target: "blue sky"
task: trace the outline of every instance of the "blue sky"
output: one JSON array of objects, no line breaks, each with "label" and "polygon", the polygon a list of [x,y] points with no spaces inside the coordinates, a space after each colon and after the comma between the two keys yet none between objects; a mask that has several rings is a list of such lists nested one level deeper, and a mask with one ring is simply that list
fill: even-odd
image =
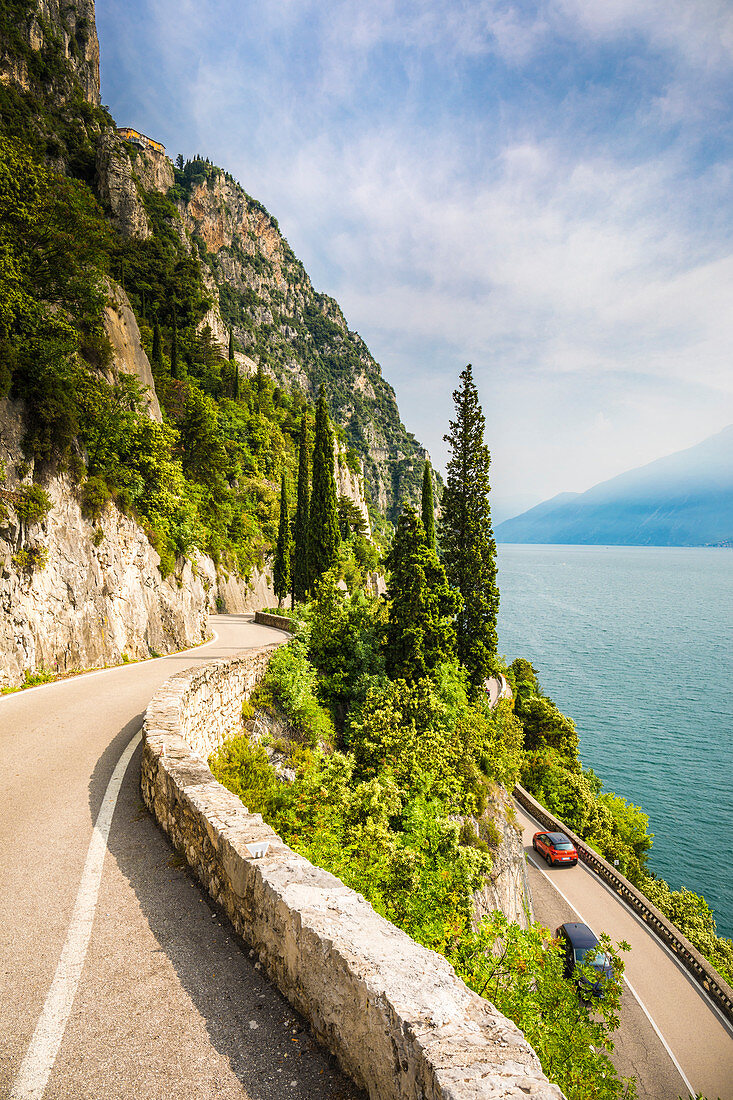
[{"label": "blue sky", "polygon": [[597,481],[697,442],[733,422],[733,7],[728,0],[374,0],[195,0],[97,0],[103,99],[119,123],[135,125],[165,143],[170,155],[201,153],[232,172],[273,214],[317,287],[339,299],[350,326],[363,336],[396,391],[403,419],[442,467],[452,388],[465,362],[472,361],[487,421],[496,520],[560,491],[586,489]]}]

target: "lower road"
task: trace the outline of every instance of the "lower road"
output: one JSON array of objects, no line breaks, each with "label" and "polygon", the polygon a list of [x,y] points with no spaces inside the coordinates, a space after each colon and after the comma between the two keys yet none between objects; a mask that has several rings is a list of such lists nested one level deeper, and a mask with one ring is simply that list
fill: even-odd
[{"label": "lower road", "polygon": [[583,921],[597,933],[605,930],[614,941],[626,940],[632,948],[625,956],[626,974],[622,997],[621,1026],[617,1035],[613,1061],[621,1074],[638,1076],[641,1100],[672,1100],[699,1092],[711,1100],[733,1100],[733,1030],[688,974],[646,926],[598,877],[580,863],[574,868],[547,868],[542,858],[532,850],[532,835],[541,828],[521,807],[517,806],[518,819],[522,828],[536,919],[553,930],[566,921]]},{"label": "lower road", "polygon": [[[276,1098],[350,1100],[361,1095],[310,1036],[302,1021],[266,979],[196,883],[142,804],[139,789],[139,745],[124,775],[111,822],[97,898],[85,891],[86,916],[76,900],[105,793],[121,756],[141,726],[145,708],[159,684],[182,669],[286,637],[280,631],[255,625],[246,617],[228,616],[211,619],[218,638],[207,646],[161,659],[77,677],[0,698],[0,752],[2,756],[2,803],[0,813],[0,1097],[18,1100],[209,1100],[272,1100]],[[70,927],[77,929],[77,942],[94,917],[78,987],[57,978]],[[50,1045],[38,1026],[46,1005],[51,1032],[69,1011],[49,1073],[41,1065]]]}]

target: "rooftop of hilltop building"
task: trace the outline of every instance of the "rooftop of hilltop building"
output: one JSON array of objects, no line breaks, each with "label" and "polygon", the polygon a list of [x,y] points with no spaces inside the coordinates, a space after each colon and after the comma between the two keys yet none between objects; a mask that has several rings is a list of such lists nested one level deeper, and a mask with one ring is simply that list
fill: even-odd
[{"label": "rooftop of hilltop building", "polygon": [[161,143],[153,139],[130,127],[117,127],[117,134],[125,140],[142,148],[151,149],[165,155],[165,146]]}]

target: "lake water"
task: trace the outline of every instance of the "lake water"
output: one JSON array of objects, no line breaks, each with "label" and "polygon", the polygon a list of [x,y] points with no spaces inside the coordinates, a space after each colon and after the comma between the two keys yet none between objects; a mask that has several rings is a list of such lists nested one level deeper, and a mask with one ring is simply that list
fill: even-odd
[{"label": "lake water", "polygon": [[640,806],[650,817],[650,831],[656,834],[648,865],[675,888],[683,886],[704,895],[716,916],[719,934],[733,937],[733,549],[499,545],[498,554],[500,592],[499,649],[510,659],[523,655],[536,667],[543,688],[578,725],[582,761],[602,778],[604,786]]}]

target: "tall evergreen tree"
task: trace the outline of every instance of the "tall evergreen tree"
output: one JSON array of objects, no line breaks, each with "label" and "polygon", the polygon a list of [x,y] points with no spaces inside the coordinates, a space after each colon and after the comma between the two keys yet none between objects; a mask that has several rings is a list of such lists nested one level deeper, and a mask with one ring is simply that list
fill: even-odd
[{"label": "tall evergreen tree", "polygon": [[171,376],[175,379],[180,378],[180,369],[178,343],[177,320],[175,311],[174,310],[171,339],[170,366]]},{"label": "tall evergreen tree", "polygon": [[307,411],[303,408],[299,445],[299,457],[296,510],[292,567],[292,600],[302,602],[306,600],[310,584],[309,555],[309,465]]},{"label": "tall evergreen tree", "polygon": [[444,438],[450,444],[451,456],[448,462],[446,486],[442,497],[440,531],[442,554],[448,580],[462,596],[463,606],[457,618],[457,652],[474,685],[479,686],[492,670],[497,644],[497,619],[499,604],[496,569],[496,547],[492,529],[489,501],[489,480],[490,452],[484,441],[485,421],[469,364],[460,375],[460,384],[453,394],[457,418],[450,421],[450,431]]},{"label": "tall evergreen tree", "polygon": [[238,402],[240,394],[240,386],[239,367],[235,360],[233,330],[230,329],[229,334],[228,357],[232,399]]},{"label": "tall evergreen tree", "polygon": [[388,576],[387,596],[389,601],[388,620],[385,635],[385,668],[390,677],[413,680],[430,675],[439,663],[455,658],[456,637],[453,620],[461,605],[459,594],[449,586],[444,569],[435,552],[427,543],[423,524],[412,505],[406,505],[400,517],[390,550],[385,560]]},{"label": "tall evergreen tree", "polygon": [[281,477],[280,509],[279,526],[273,574],[273,585],[275,594],[278,598],[278,607],[282,607],[282,601],[291,590],[291,555],[292,551],[288,499],[284,473]]},{"label": "tall evergreen tree", "polygon": [[316,407],[312,490],[309,520],[309,550],[311,578],[314,582],[335,563],[340,541],[334,468],[334,445],[325,396],[322,389]]},{"label": "tall evergreen tree", "polygon": [[424,464],[423,475],[421,504],[422,520],[425,531],[427,544],[431,549],[435,549],[436,544],[432,473],[430,461],[426,459]]},{"label": "tall evergreen tree", "polygon": [[162,368],[163,361],[162,358],[162,348],[160,327],[158,321],[155,319],[153,330],[152,352],[151,357],[152,366],[156,369]]}]

